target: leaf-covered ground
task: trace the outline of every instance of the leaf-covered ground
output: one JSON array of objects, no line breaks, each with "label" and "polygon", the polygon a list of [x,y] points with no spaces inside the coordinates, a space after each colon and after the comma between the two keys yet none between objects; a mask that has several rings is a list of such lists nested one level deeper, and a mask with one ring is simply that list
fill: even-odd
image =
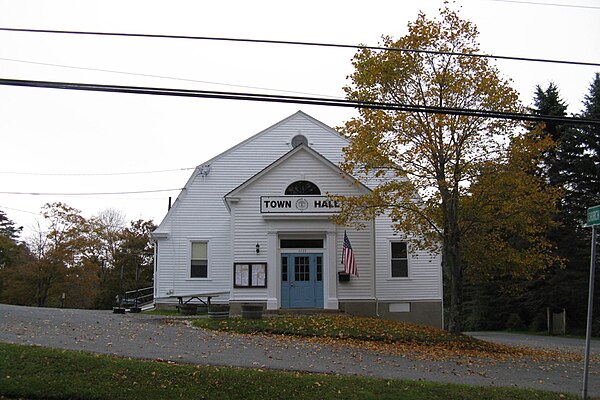
[{"label": "leaf-covered ground", "polygon": [[117,400],[208,399],[237,400],[260,399],[332,399],[378,399],[429,400],[434,399],[493,400],[516,399],[522,400],[535,399],[577,399],[577,395],[526,389],[458,385],[442,383],[366,378],[354,376],[342,376],[209,366],[179,365],[163,362],[135,360],[73,351],[0,343],[0,399],[54,399],[58,400],[77,399]]},{"label": "leaf-covered ground", "polygon": [[466,357],[472,361],[520,360],[524,358],[530,359],[569,362],[581,362],[581,355],[557,351],[510,346],[482,341],[463,334],[455,334],[436,328],[374,318],[337,316],[294,316],[272,317],[255,320],[233,318],[225,320],[207,319],[194,320],[192,324],[200,328],[243,334],[267,334],[275,337],[296,336],[303,337],[308,340],[322,342],[333,345],[348,346],[382,352],[402,355],[415,358],[442,359]]}]

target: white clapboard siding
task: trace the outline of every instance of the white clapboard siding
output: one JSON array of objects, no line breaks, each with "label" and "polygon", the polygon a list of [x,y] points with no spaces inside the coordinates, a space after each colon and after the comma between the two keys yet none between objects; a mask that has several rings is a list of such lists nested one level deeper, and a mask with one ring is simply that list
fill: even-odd
[{"label": "white clapboard siding", "polygon": [[[406,236],[401,233],[394,231],[391,220],[388,215],[383,215],[376,218],[376,225],[375,234],[377,239],[375,252],[377,269],[376,290],[378,299],[384,301],[392,300],[413,301],[442,301],[442,282],[441,259],[439,253],[433,254],[429,251],[418,249],[415,241],[409,238],[405,241],[409,244],[409,277],[405,279],[391,278],[391,241],[397,241]],[[369,188],[374,188],[391,180],[400,179],[393,171],[388,171],[385,175],[378,177],[371,175],[361,181]],[[417,195],[414,201],[420,201]]]},{"label": "white clapboard siding", "polygon": [[[159,245],[155,278],[157,299],[165,298],[170,293],[187,293],[211,291],[231,291],[234,300],[257,300],[266,298],[266,289],[253,289],[233,290],[233,262],[267,262],[269,224],[281,226],[284,222],[265,219],[261,216],[258,198],[262,195],[282,195],[287,185],[298,179],[310,180],[319,186],[323,193],[356,194],[357,186],[348,186],[349,179],[344,179],[333,169],[324,167],[322,162],[308,152],[298,151],[255,181],[247,181],[292,150],[291,141],[296,134],[307,136],[310,148],[336,165],[342,161],[342,148],[348,144],[347,140],[328,127],[303,113],[298,112],[202,164],[211,166],[208,175],[202,176],[199,169],[194,172],[170,211],[155,232]],[[347,229],[356,257],[359,277],[351,277],[350,282],[337,284],[337,296],[339,300],[374,299],[375,286],[379,300],[442,300],[440,257],[424,251],[411,253],[410,278],[404,280],[390,279],[389,240],[395,237],[389,218],[381,216],[373,223],[367,224],[367,229],[358,231]],[[190,279],[190,241],[205,240],[209,242],[209,279]],[[322,218],[313,220],[298,220],[305,231],[321,232],[333,228],[336,233],[335,265],[329,267],[342,271],[341,256],[344,227],[331,227],[330,222]],[[231,210],[225,205],[224,196],[240,186],[243,195],[239,202],[232,204]],[[262,247],[259,254],[255,253],[256,242]],[[374,180],[366,184],[372,187],[376,184]],[[285,221],[286,226],[293,227],[290,221]]]},{"label": "white clapboard siding", "polygon": [[[234,215],[234,256],[236,261],[266,261],[267,244],[265,240],[268,232],[271,228],[269,220],[265,220],[260,211],[260,196],[273,196],[282,195],[286,187],[291,183],[298,180],[308,180],[318,185],[322,193],[334,193],[346,195],[360,195],[359,189],[337,171],[327,166],[307,150],[299,149],[274,168],[266,172],[258,179],[250,183],[235,195],[241,199],[232,207]],[[357,264],[361,269],[359,278],[352,277],[351,282],[338,286],[338,298],[343,299],[373,299],[373,255],[371,251],[373,238],[371,228],[357,232],[352,230],[348,232],[357,258]],[[286,226],[292,231],[321,232],[324,228],[337,231],[337,249],[328,249],[336,254],[336,265],[328,266],[340,271],[341,255],[344,230],[336,226],[325,217],[313,220],[286,220]],[[255,247],[257,242],[261,245],[261,254],[255,254]]]},{"label": "white clapboard siding", "polygon": [[378,239],[376,245],[377,280],[376,287],[378,299],[383,301],[390,300],[417,301],[435,300],[442,301],[442,287],[441,256],[426,250],[420,250],[414,241],[409,238],[405,241],[409,242],[409,278],[391,278],[391,241],[403,241],[404,235],[393,230],[391,220],[386,215],[376,218],[376,234]]},{"label": "white clapboard siding", "polygon": [[[338,283],[338,296],[339,300],[373,300],[375,296],[373,282],[373,274],[374,272],[372,247],[373,237],[372,225],[368,223],[367,228],[357,231],[353,229],[346,228],[347,235],[351,243],[356,262],[357,270],[359,277],[351,276],[349,282],[342,282]],[[344,267],[342,263],[342,253],[344,237],[344,227],[338,227],[337,244],[336,263],[338,271],[343,271]]]},{"label": "white clapboard siding", "polygon": [[[156,293],[159,298],[171,293],[184,293],[232,289],[233,264],[230,222],[230,214],[223,200],[224,195],[291,150],[291,139],[298,134],[306,136],[312,148],[335,163],[339,163],[342,159],[341,148],[347,144],[346,140],[330,128],[302,112],[298,112],[203,164],[210,164],[210,173],[204,177],[196,170],[169,212],[155,232],[157,234],[168,234],[168,239],[160,239],[157,272],[155,277]],[[190,243],[194,240],[209,240],[209,279],[190,279]]]}]

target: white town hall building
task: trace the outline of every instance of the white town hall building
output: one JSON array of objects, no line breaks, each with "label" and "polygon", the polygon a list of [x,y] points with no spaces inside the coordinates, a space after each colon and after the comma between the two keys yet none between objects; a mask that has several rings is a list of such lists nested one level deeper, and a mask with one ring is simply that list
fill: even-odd
[{"label": "white town hall building", "polygon": [[[407,236],[394,232],[389,217],[379,216],[360,231],[333,224],[329,218],[340,206],[328,198],[328,194],[359,195],[369,191],[369,182],[358,182],[337,168],[343,157],[342,150],[349,141],[331,128],[299,111],[197,167],[164,219],[152,235],[155,245],[154,297],[158,307],[175,304],[179,294],[226,292],[212,302],[228,302],[234,314],[242,304],[263,304],[268,311],[292,308],[338,310],[351,314],[378,316],[441,327],[443,317],[441,255],[417,249]],[[345,230],[351,243],[359,276],[343,275],[342,253]]]}]

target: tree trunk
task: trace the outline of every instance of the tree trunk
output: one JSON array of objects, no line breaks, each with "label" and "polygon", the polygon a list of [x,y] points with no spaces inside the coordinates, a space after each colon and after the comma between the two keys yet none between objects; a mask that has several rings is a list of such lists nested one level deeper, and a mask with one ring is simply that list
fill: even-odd
[{"label": "tree trunk", "polygon": [[37,283],[36,298],[37,306],[40,307],[44,307],[46,304],[47,297],[48,291],[48,284],[47,286],[46,281],[44,278],[40,278]]},{"label": "tree trunk", "polygon": [[441,190],[442,200],[442,209],[444,220],[443,246],[442,255],[445,273],[450,291],[450,304],[448,320],[448,330],[451,332],[462,332],[463,292],[463,270],[461,246],[461,233],[459,225],[458,207],[459,203],[458,187],[451,192],[446,190]]},{"label": "tree trunk", "polygon": [[455,235],[447,235],[446,237],[449,243],[444,244],[443,256],[445,265],[447,269],[447,275],[449,279],[450,297],[450,304],[448,322],[448,331],[457,333],[462,331],[463,292],[463,268],[460,256],[459,244],[456,239]]}]

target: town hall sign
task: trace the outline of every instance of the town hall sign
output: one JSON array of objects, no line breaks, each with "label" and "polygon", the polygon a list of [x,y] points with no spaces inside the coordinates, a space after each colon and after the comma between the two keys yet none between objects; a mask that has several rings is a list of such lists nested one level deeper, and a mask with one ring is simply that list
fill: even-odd
[{"label": "town hall sign", "polygon": [[338,201],[332,200],[327,196],[261,196],[260,201],[261,213],[335,213],[340,211],[341,207],[340,203]]}]

